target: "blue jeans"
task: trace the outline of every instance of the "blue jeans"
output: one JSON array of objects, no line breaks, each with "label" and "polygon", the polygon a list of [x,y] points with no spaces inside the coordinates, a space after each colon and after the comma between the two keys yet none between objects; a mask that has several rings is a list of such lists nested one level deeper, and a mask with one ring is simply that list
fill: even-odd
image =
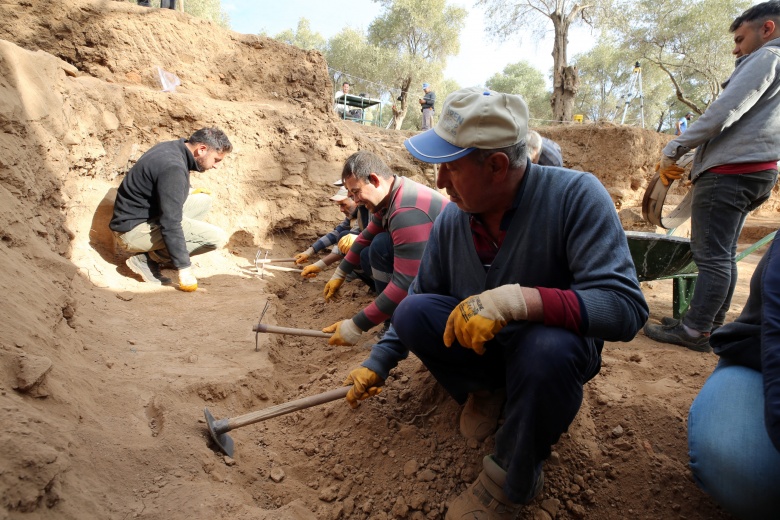
[{"label": "blue jeans", "polygon": [[576,416],[582,401],[584,383],[596,375],[600,368],[600,353],[603,342],[581,337],[567,330],[529,322],[513,322],[502,329],[495,338],[486,344],[486,352],[482,356],[457,344],[447,349],[442,340],[448,315],[461,301],[449,296],[423,294],[407,296],[399,305],[392,318],[393,327],[402,343],[421,360],[439,382],[458,403],[464,403],[471,392],[506,388],[505,421],[496,434],[494,460],[508,472],[504,490],[512,502],[523,503],[530,499],[544,460],[549,456],[551,449]]},{"label": "blue jeans", "polygon": [[738,239],[747,215],[769,198],[778,174],[777,170],[768,170],[749,174],[739,175],[716,174],[705,172],[696,180],[693,193],[691,225],[691,248],[694,260],[698,268],[698,275],[690,307],[684,318],[684,324],[695,330],[707,333],[724,323],[737,281],[736,251]]},{"label": "blue jeans", "polygon": [[767,433],[764,420],[763,378],[760,372],[721,360],[694,401],[689,412],[688,427],[690,466],[698,486],[729,512],[737,517],[751,520],[777,518],[780,513],[780,453],[776,450]]},{"label": "blue jeans", "polygon": [[383,232],[376,235],[368,248],[364,248],[361,252],[360,258],[361,262],[361,267],[364,273],[370,273],[373,283],[374,288],[377,294],[382,293],[392,278],[394,257],[393,244],[390,236],[388,232]]}]

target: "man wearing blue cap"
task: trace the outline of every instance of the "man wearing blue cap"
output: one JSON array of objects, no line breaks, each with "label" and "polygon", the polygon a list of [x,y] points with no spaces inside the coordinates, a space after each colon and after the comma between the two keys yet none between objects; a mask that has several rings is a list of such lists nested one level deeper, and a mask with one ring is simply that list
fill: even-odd
[{"label": "man wearing blue cap", "polygon": [[431,129],[433,125],[433,121],[434,105],[436,96],[428,83],[423,83],[422,87],[425,94],[419,101],[421,105],[422,115],[422,121],[421,130],[424,131]]},{"label": "man wearing blue cap", "polygon": [[584,384],[599,372],[603,341],[630,341],[648,318],[648,308],[641,292],[625,236],[610,197],[599,181],[589,173],[532,164],[526,155],[528,108],[520,96],[468,88],[448,95],[436,127],[407,140],[404,146],[420,161],[441,164],[436,185],[447,192],[452,202],[441,212],[429,236],[417,277],[393,315],[391,327],[361,366],[350,373],[346,383],[354,385],[346,397],[351,406],[379,392],[390,370],[412,351],[456,401],[464,404],[459,425],[464,436],[482,441],[495,431],[503,409],[504,422],[495,435],[495,452],[484,457],[481,475],[449,504],[446,519],[511,519],[543,490],[542,464],[581,406]]}]

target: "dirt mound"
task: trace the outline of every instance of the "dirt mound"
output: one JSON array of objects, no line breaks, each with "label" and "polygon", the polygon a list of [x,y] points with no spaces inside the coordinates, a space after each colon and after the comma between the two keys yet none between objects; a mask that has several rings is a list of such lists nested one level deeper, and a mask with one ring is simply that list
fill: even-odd
[{"label": "dirt mound", "polygon": [[[406,360],[393,372],[383,393],[354,411],[339,401],[233,431],[236,459],[222,457],[209,442],[203,417],[204,406],[223,419],[333,388],[368,354],[370,333],[354,348],[331,348],[318,339],[252,334],[252,326],[268,301],[265,323],[317,329],[351,315],[371,300],[362,286],[350,283],[341,301],[326,305],[320,296],[323,279],[307,280],[276,268],[259,277],[253,262],[258,248],[276,257],[291,256],[339,221],[338,211],[328,200],[345,158],[358,149],[375,150],[399,173],[430,183],[435,172],[411,159],[402,146],[405,134],[340,122],[330,111],[331,87],[323,58],[261,37],[239,35],[174,11],[139,8],[126,1],[13,1],[0,4],[0,126],[0,262],[0,286],[6,296],[0,306],[0,402],[7,424],[0,434],[0,518],[192,518],[331,519],[442,518],[447,501],[476,477],[481,459],[493,444],[468,444],[457,434],[457,408],[416,359]],[[720,518],[724,515],[695,487],[688,473],[685,434],[686,409],[715,363],[715,358],[659,345],[640,336],[630,343],[606,345],[603,372],[587,385],[582,410],[546,465],[547,482],[542,497],[523,512],[524,518]],[[202,288],[192,295],[136,282],[107,234],[108,198],[129,166],[155,142],[184,136],[209,124],[224,128],[236,148],[220,169],[193,175],[193,185],[211,188],[217,202],[209,220],[230,232],[229,248],[194,260]],[[539,130],[561,144],[568,166],[596,173],[620,207],[635,210],[665,137],[631,127],[585,125]],[[655,317],[670,312],[671,281],[643,284]],[[739,312],[756,257],[740,262],[741,278],[732,314]],[[177,73],[183,84],[173,93],[160,92],[155,67]],[[775,196],[765,210],[768,227],[776,207]]]}]

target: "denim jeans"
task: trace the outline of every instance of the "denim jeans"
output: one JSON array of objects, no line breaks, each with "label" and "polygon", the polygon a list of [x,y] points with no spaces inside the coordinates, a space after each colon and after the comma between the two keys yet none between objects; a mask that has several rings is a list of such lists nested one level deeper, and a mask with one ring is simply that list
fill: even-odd
[{"label": "denim jeans", "polygon": [[758,207],[769,198],[777,177],[777,170],[767,170],[755,173],[739,175],[717,174],[705,172],[696,180],[693,193],[691,225],[691,248],[694,260],[698,268],[698,275],[690,307],[684,318],[684,324],[695,330],[707,333],[724,323],[737,281],[736,251],[738,239],[748,213]]},{"label": "denim jeans", "polygon": [[369,248],[364,248],[361,252],[361,267],[364,273],[370,273],[373,280],[374,288],[377,294],[381,294],[388,284],[392,277],[394,257],[393,244],[390,236],[388,232],[383,232],[376,235],[372,241]]},{"label": "denim jeans", "polygon": [[760,519],[776,519],[780,514],[780,454],[773,445],[767,433],[764,420],[763,374],[749,368],[721,360],[692,404],[688,420],[688,437],[690,464],[697,485],[730,513],[739,518],[755,520]]},{"label": "denim jeans", "polygon": [[471,392],[506,388],[505,421],[496,434],[494,459],[508,474],[503,490],[514,503],[523,503],[530,499],[544,460],[549,456],[551,449],[576,416],[582,401],[584,383],[596,375],[600,368],[600,353],[603,342],[579,336],[567,330],[529,322],[513,322],[502,329],[495,338],[486,344],[486,351],[482,356],[456,343],[448,349],[442,341],[448,315],[461,301],[450,296],[423,294],[407,296],[399,305],[392,318],[393,327],[402,343],[421,360],[439,382],[457,402],[464,403]]}]

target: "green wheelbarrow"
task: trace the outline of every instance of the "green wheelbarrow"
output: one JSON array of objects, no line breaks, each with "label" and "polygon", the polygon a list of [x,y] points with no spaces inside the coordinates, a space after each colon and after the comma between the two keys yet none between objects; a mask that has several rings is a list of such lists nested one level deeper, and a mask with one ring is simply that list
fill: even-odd
[{"label": "green wheelbarrow", "polygon": [[[695,287],[698,271],[691,252],[689,239],[670,235],[642,232],[626,231],[630,252],[636,268],[639,281],[647,281],[665,279],[673,279],[673,316],[678,319],[683,317],[689,306]],[[767,243],[774,239],[776,232],[772,232],[736,256],[736,261],[739,261]]]}]

